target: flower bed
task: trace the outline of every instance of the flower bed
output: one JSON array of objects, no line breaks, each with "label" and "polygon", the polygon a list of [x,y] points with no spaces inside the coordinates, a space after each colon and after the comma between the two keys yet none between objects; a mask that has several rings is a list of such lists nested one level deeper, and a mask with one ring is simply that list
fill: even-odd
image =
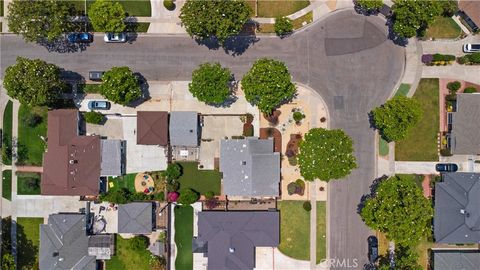
[{"label": "flower bed", "polygon": [[480,52],[475,53],[469,54],[468,54],[462,57],[459,57],[457,60],[459,64],[472,65],[479,65],[480,63]]},{"label": "flower bed", "polygon": [[433,65],[437,66],[448,65],[453,63],[456,59],[457,58],[453,55],[435,54],[424,54],[421,59],[424,64],[429,66],[433,66]]}]

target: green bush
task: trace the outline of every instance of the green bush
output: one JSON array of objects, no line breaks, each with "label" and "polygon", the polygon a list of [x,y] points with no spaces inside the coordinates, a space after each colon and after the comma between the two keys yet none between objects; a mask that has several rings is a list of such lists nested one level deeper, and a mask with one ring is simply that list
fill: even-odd
[{"label": "green bush", "polygon": [[168,10],[171,11],[175,10],[176,6],[173,1],[174,0],[164,0],[163,3],[164,7]]},{"label": "green bush", "polygon": [[291,182],[293,183],[289,183],[287,186],[287,189],[288,195],[292,195],[296,193],[297,189],[297,184],[295,182]]},{"label": "green bush", "polygon": [[458,81],[453,81],[455,82],[449,82],[447,85],[447,87],[451,92],[455,92],[459,90],[461,86],[461,83]]},{"label": "green bush", "polygon": [[132,250],[139,251],[143,251],[147,248],[149,244],[149,240],[146,236],[142,235],[137,235],[130,240],[130,244],[129,246]]},{"label": "green bush", "polygon": [[29,113],[25,115],[22,120],[24,122],[30,127],[35,127],[40,124],[43,120],[43,119],[39,114],[35,113]]},{"label": "green bush", "polygon": [[453,55],[448,55],[438,54],[434,54],[433,57],[433,61],[453,61],[457,58]]},{"label": "green bush", "polygon": [[293,118],[295,122],[299,122],[306,117],[305,116],[303,113],[297,111],[293,113]]},{"label": "green bush", "polygon": [[91,111],[92,112],[88,112],[84,113],[85,120],[87,123],[96,124],[101,124],[104,120],[105,118],[103,114],[99,112]]},{"label": "green bush", "polygon": [[480,52],[475,52],[477,53],[474,53],[467,55],[468,59],[471,63],[479,64],[480,62]]},{"label": "green bush", "polygon": [[293,24],[292,20],[286,17],[277,17],[275,20],[274,28],[275,32],[278,36],[284,36],[292,32],[293,30]]},{"label": "green bush", "polygon": [[174,192],[178,191],[180,187],[180,183],[173,179],[169,179],[171,180],[167,180],[167,187],[166,185],[167,192]]},{"label": "green bush", "polygon": [[184,205],[189,205],[195,203],[199,198],[199,194],[193,190],[191,189],[185,189],[180,191],[180,195],[177,201],[178,202]]},{"label": "green bush", "polygon": [[162,175],[168,179],[170,180],[174,179],[175,180],[179,178],[182,174],[182,166],[178,163],[171,163],[173,164],[169,164],[166,170]]},{"label": "green bush", "polygon": [[253,125],[249,123],[245,123],[243,129],[243,136],[248,137],[250,137],[254,135],[254,129]]},{"label": "green bush", "polygon": [[294,156],[290,157],[289,156],[288,161],[291,166],[296,166],[298,163],[298,161],[296,157]]},{"label": "green bush", "polygon": [[211,199],[215,197],[213,196],[215,196],[213,191],[207,191],[205,194],[205,198],[207,199]]},{"label": "green bush", "polygon": [[464,89],[464,93],[476,93],[477,91],[477,89],[475,87],[471,86],[472,87],[468,87]]},{"label": "green bush", "polygon": [[310,201],[305,201],[303,204],[303,209],[308,212],[310,212],[312,207]]}]

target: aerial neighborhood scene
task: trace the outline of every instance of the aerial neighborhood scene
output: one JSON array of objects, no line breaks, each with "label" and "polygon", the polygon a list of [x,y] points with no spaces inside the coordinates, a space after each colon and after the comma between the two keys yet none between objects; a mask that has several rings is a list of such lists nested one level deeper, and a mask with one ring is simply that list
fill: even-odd
[{"label": "aerial neighborhood scene", "polygon": [[421,270],[480,270],[480,0],[0,0],[0,195],[0,270],[136,270],[302,270],[306,269]]}]

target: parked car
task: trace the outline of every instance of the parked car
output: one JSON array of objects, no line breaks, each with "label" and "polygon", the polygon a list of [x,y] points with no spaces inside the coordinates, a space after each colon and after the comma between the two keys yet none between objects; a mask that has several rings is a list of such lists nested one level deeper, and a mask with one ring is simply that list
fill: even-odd
[{"label": "parked car", "polygon": [[110,43],[122,43],[126,42],[126,34],[124,33],[105,33],[104,40],[105,42]]},{"label": "parked car", "polygon": [[480,52],[480,44],[476,44],[468,43],[469,44],[464,44],[463,47],[463,52],[468,53]]},{"label": "parked car", "polygon": [[78,32],[74,33],[71,33],[67,35],[67,40],[72,43],[91,43],[93,40],[93,35],[89,33],[85,32]]},{"label": "parked car", "polygon": [[451,163],[437,163],[435,169],[436,167],[436,171],[441,172],[455,172],[459,169],[458,168],[457,164]]},{"label": "parked car", "polygon": [[89,101],[88,104],[88,108],[91,110],[106,110],[110,109],[111,105],[110,102],[106,101],[97,101],[93,100],[95,101]]},{"label": "parked car", "polygon": [[368,254],[369,262],[373,264],[377,261],[378,257],[378,241],[377,237],[372,235],[373,236],[369,236],[367,240],[368,242]]},{"label": "parked car", "polygon": [[103,71],[90,71],[89,74],[89,79],[93,81],[102,81],[102,77],[104,73]]}]

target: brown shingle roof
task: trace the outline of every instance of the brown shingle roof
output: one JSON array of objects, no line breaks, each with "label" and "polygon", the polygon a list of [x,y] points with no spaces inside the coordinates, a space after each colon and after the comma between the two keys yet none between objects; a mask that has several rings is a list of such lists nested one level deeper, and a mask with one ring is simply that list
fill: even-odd
[{"label": "brown shingle roof", "polygon": [[168,143],[168,112],[156,111],[138,111],[137,114],[137,144],[150,145],[157,145],[166,146]]},{"label": "brown shingle roof", "polygon": [[459,3],[459,9],[463,11],[478,25],[480,24],[480,2],[478,1],[466,1],[460,0]]},{"label": "brown shingle roof", "polygon": [[99,182],[101,162],[100,151],[100,136],[78,136],[78,128],[79,114],[77,110],[69,109],[48,111],[48,144],[47,151],[44,155],[43,164],[43,171],[41,185],[41,194],[46,195],[97,195],[99,192]]}]

